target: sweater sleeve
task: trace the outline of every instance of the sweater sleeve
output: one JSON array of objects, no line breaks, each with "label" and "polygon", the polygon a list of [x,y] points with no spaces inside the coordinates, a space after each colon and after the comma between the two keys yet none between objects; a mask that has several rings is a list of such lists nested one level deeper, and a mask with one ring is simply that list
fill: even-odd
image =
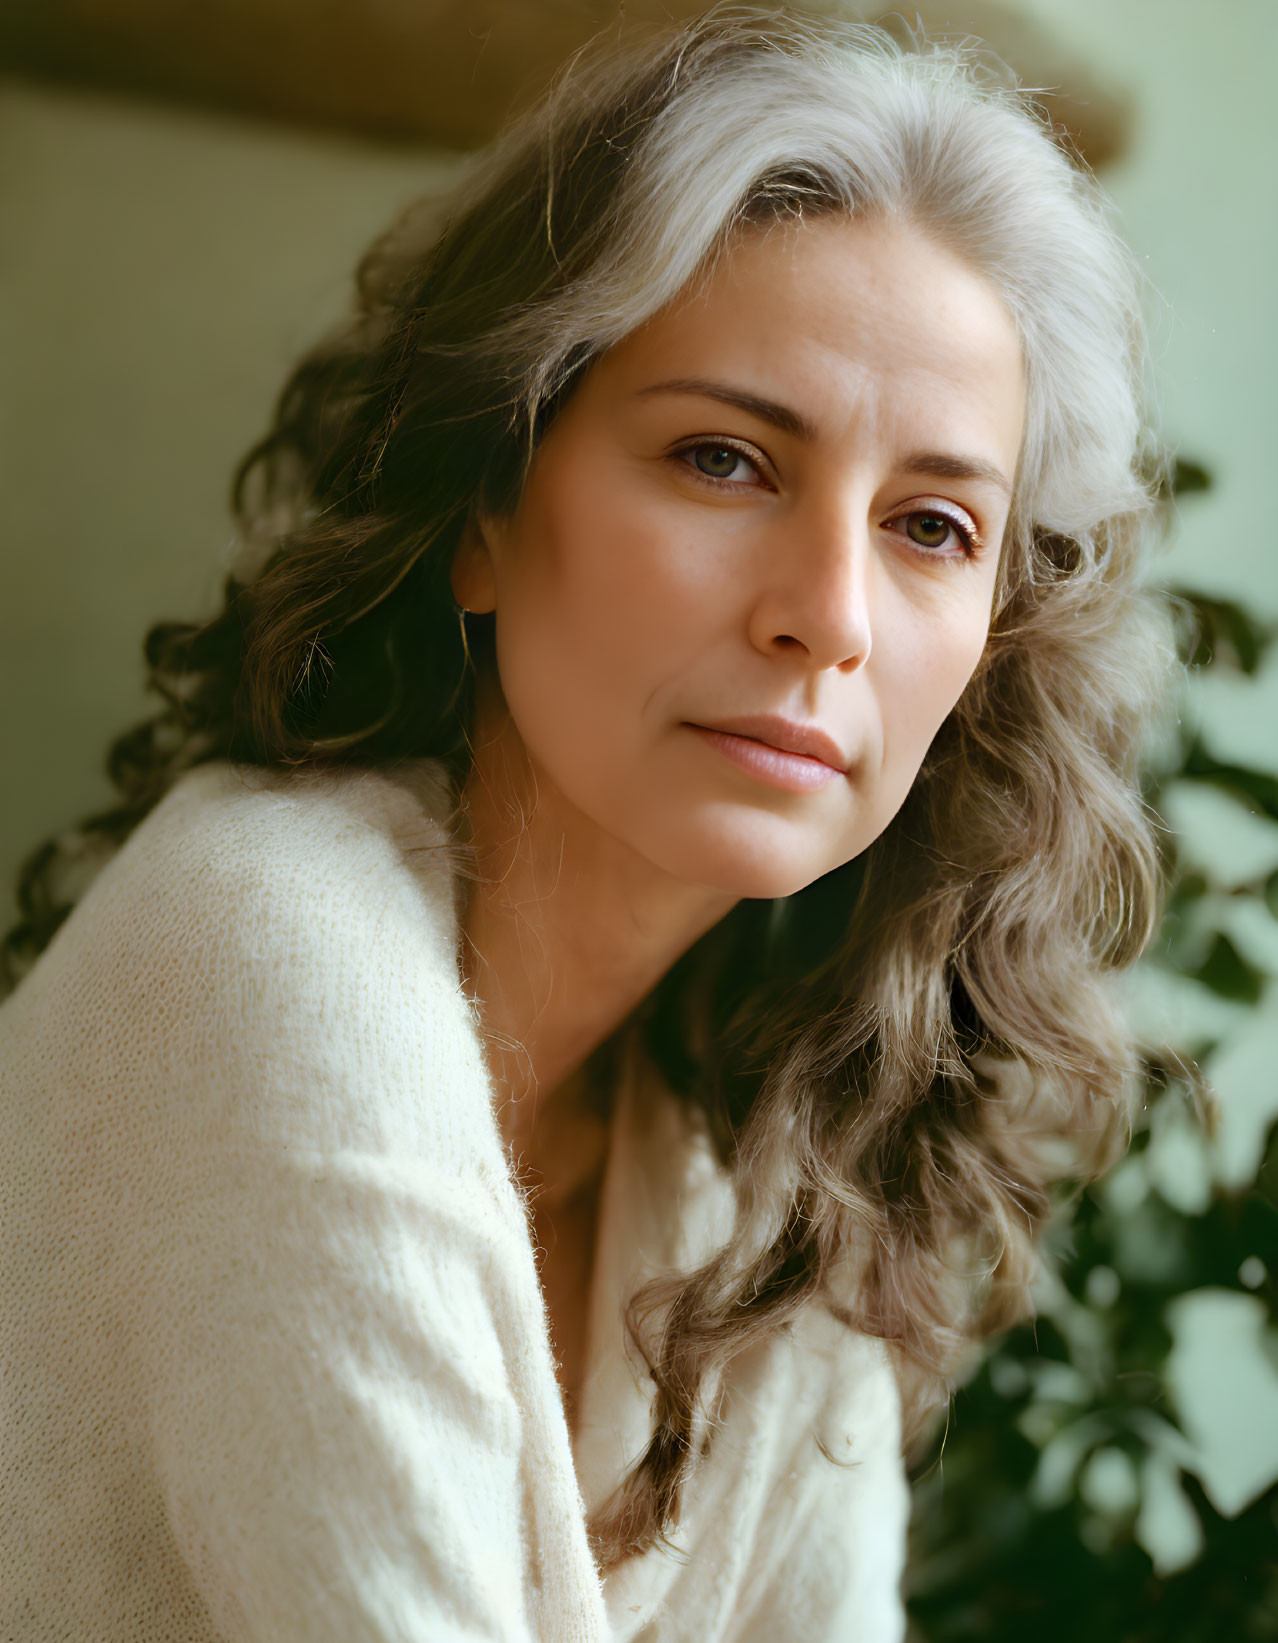
[{"label": "sweater sleeve", "polygon": [[449,877],[395,837],[405,795],[366,784],[356,806],[298,801],[282,792],[228,793],[211,778],[174,795],[137,837],[52,966],[79,981],[67,998],[78,1028],[80,1099],[97,1109],[116,1205],[120,1316],[151,1472],[170,1535],[219,1634],[230,1643],[514,1643],[549,1635],[586,1642],[602,1635],[602,1606],[575,1486],[523,1206],[505,1165],[472,1016],[458,985]]},{"label": "sweater sleeve", "polygon": [[176,1543],[227,1643],[345,1639],[527,1640],[534,1632],[525,1593],[521,1416],[496,1323],[514,1253],[500,1204],[484,1201],[422,1160],[293,1146],[271,1149],[223,1147],[195,1168],[172,1168],[157,1206],[159,1239],[149,1274],[150,1322],[145,1382],[157,1476]]}]

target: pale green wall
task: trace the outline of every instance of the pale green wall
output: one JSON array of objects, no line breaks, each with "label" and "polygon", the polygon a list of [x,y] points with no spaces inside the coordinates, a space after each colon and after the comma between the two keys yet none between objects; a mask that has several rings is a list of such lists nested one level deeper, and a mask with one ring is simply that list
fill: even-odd
[{"label": "pale green wall", "polygon": [[212,613],[231,537],[225,497],[233,464],[262,430],[289,363],[344,310],[354,260],[393,212],[455,163],[447,158],[294,134],[270,127],[0,82],[0,493],[4,497],[0,582],[0,875],[7,892],[16,859],[42,836],[111,797],[100,767],[107,740],[145,712],[140,644],[145,628],[161,617]]}]

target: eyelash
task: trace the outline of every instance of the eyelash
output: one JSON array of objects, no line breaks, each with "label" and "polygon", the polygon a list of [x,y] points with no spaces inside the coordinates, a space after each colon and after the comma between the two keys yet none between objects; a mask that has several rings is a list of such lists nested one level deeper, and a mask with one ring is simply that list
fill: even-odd
[{"label": "eyelash", "polygon": [[[960,544],[960,553],[952,556],[941,549],[928,549],[905,538],[908,547],[920,558],[933,561],[954,558],[969,560],[978,556],[985,546],[978,533],[962,519],[947,509],[937,508],[914,508],[890,518],[886,523],[895,524],[915,516],[930,516],[944,521]],[[763,478],[763,467],[751,447],[730,438],[698,439],[677,448],[670,453],[675,460],[690,458],[698,451],[707,449],[736,452]],[[689,459],[679,462],[695,479],[717,490],[739,485],[744,482],[717,478],[703,472]]]}]

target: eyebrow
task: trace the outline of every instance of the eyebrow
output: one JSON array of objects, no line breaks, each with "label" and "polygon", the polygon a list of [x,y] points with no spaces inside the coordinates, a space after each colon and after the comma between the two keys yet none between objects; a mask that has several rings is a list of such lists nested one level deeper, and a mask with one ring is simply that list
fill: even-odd
[{"label": "eyebrow", "polygon": [[1013,490],[1012,482],[994,465],[979,458],[936,452],[917,452],[905,459],[900,466],[907,473],[953,479],[969,479],[987,482],[1010,496]]},{"label": "eyebrow", "polygon": [[712,380],[695,378],[680,378],[660,382],[638,390],[643,397],[665,393],[691,394],[716,400],[746,412],[805,442],[814,442],[818,435],[815,426],[797,411],[765,397]]},{"label": "eyebrow", "polygon": [[[690,394],[713,399],[741,410],[804,442],[813,443],[817,438],[817,430],[814,424],[793,408],[759,395],[711,379],[677,378],[646,386],[638,391],[641,398],[661,394]],[[919,451],[905,458],[900,465],[901,471],[922,476],[983,481],[1011,496],[1013,488],[1011,481],[993,464],[980,458],[934,451]]]}]

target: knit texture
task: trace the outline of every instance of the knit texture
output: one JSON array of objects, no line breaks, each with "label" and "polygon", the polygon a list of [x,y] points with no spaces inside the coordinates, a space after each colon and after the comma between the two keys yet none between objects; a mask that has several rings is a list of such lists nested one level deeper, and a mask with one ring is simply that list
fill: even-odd
[{"label": "knit texture", "polygon": [[423,760],[393,771],[281,774],[209,763],[186,775],[108,865],[0,1017],[0,1641],[15,1643],[767,1643],[898,1643],[904,1629],[899,1589],[907,1508],[896,1389],[884,1348],[811,1306],[795,1327],[731,1365],[713,1446],[691,1483],[673,1547],[658,1546],[599,1581],[586,1539],[585,1513],[613,1490],[649,1435],[651,1380],[626,1343],[622,1310],[643,1277],[700,1260],[729,1236],[734,1195],[703,1134],[647,1066],[632,1067],[617,1092],[591,1285],[585,1382],[575,1447],[563,1414],[527,1212],[498,1128],[474,1008],[462,990],[450,796],[440,767]]}]

